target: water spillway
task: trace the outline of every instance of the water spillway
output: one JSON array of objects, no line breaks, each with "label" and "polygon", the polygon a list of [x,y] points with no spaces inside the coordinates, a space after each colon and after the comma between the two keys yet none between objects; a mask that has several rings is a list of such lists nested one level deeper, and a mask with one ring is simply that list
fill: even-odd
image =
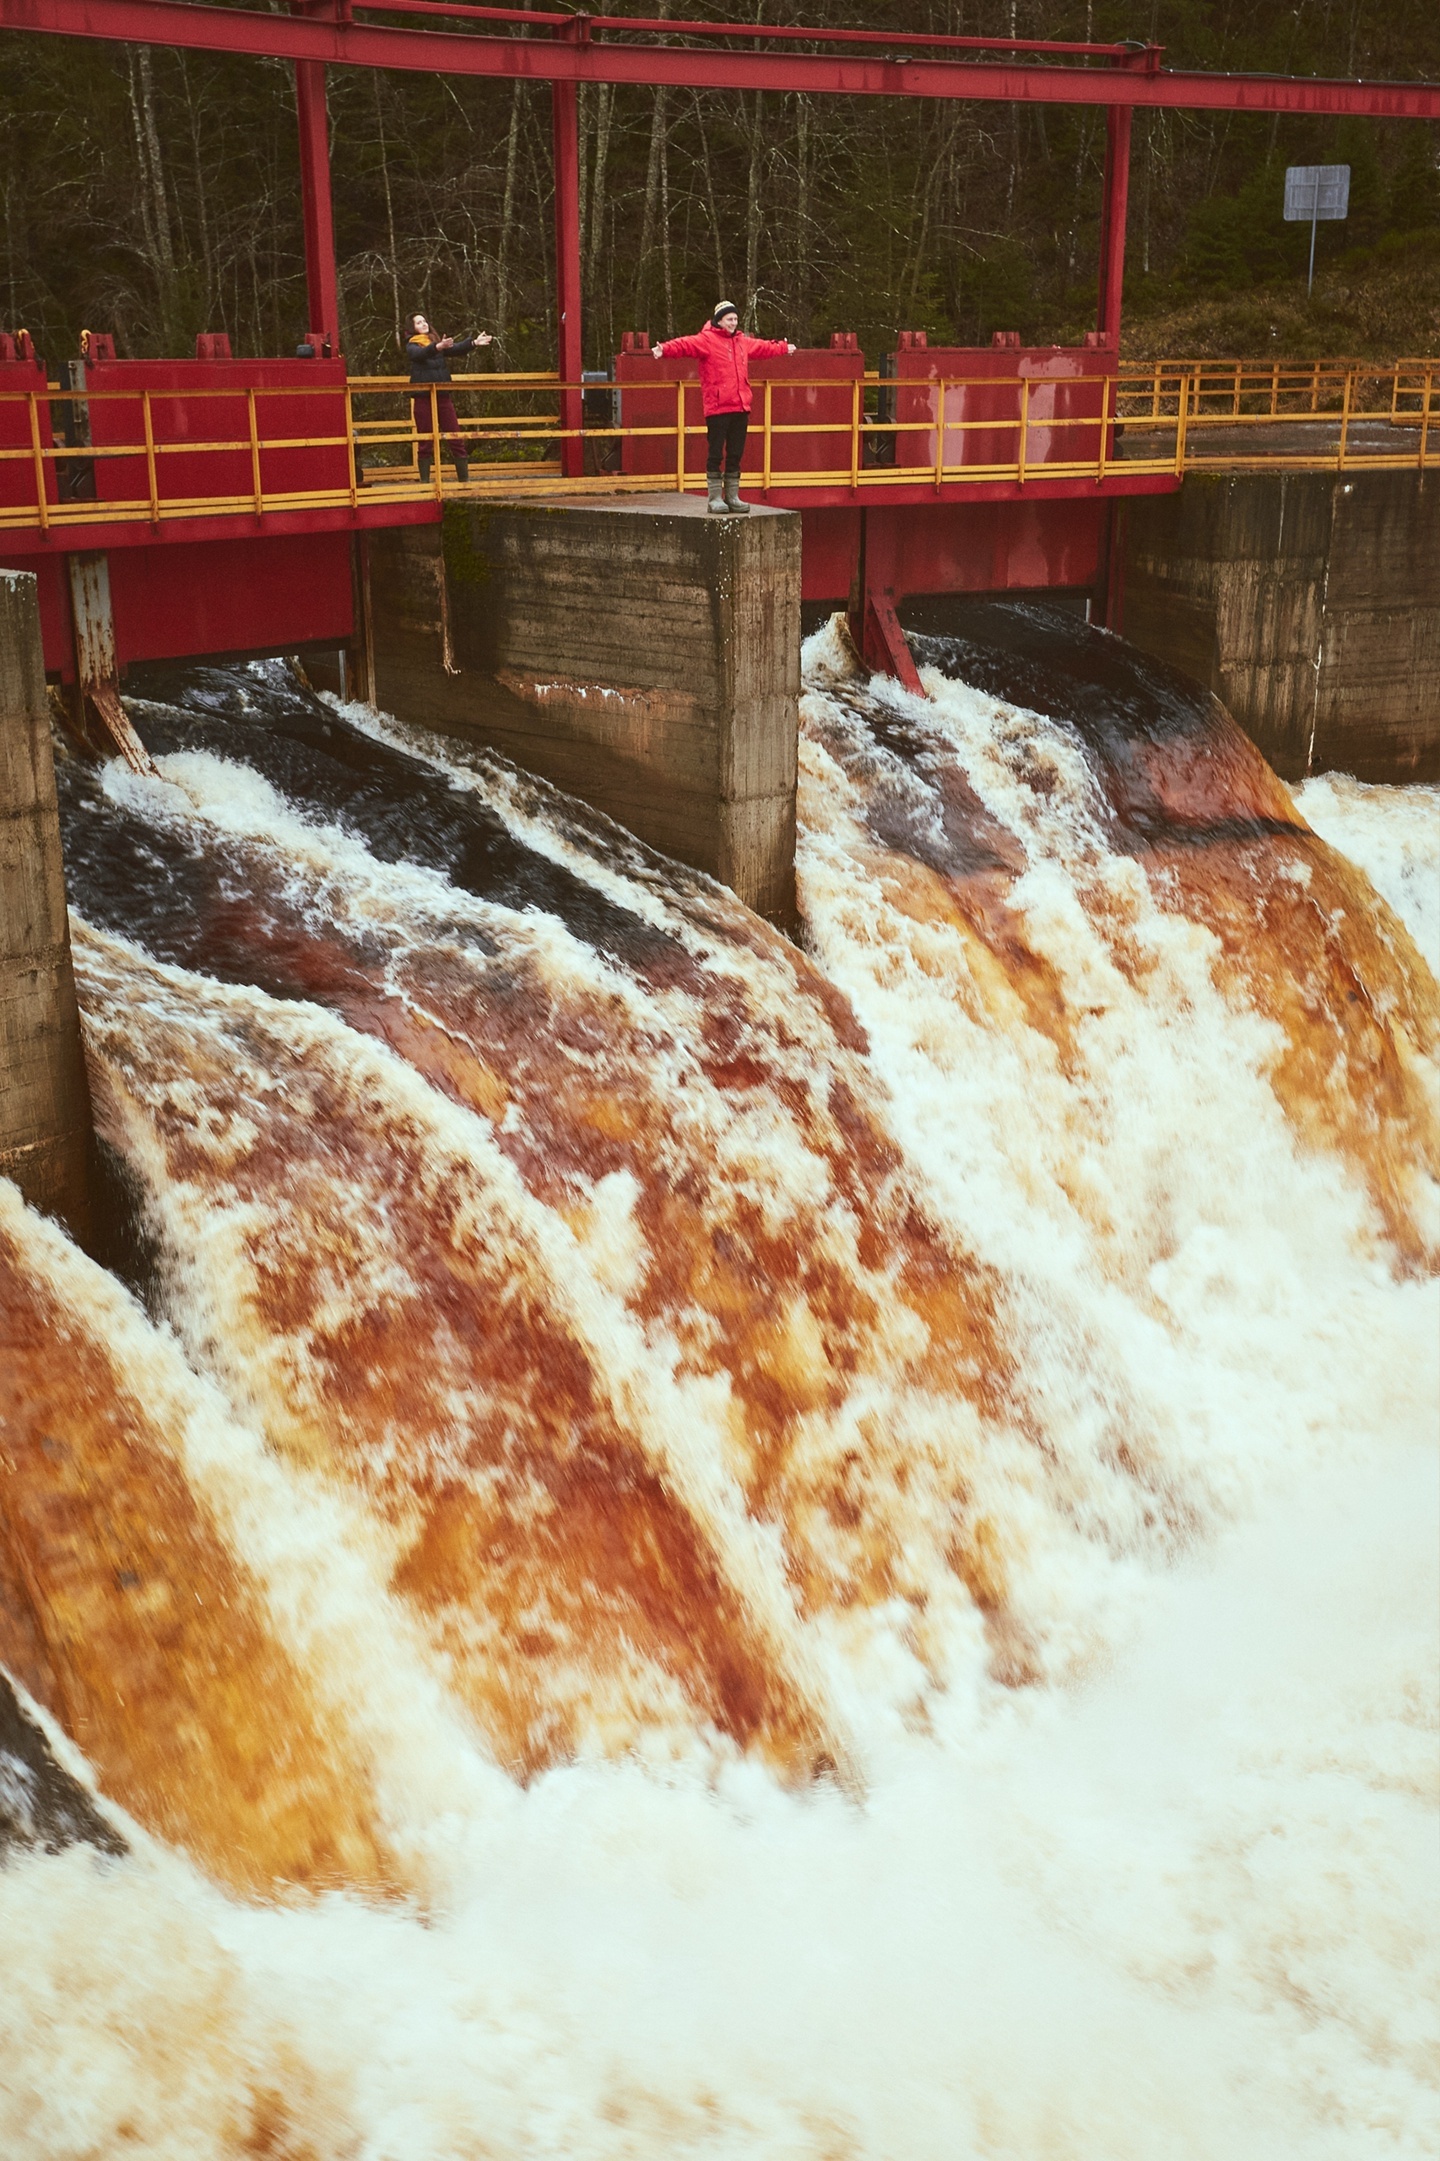
[{"label": "water spillway", "polygon": [[1421,2152],[1433,2042],[1413,2006],[1434,1952],[1413,1922],[1426,1874],[1425,1427],[1432,1383],[1440,995],[1424,956],[1429,890],[1397,875],[1389,905],[1345,852],[1348,817],[1379,882],[1396,855],[1377,790],[1307,818],[1211,700],[1101,634],[1016,604],[915,642],[930,698],[860,679],[833,628],[810,642],[802,717],[801,946],[543,783],[305,694],[276,668],[153,675],[131,708],[162,777],[64,761],[59,778],[87,1055],[116,1216],[103,1267],[9,1197],[0,1202],[1,1661],[16,1685],[0,1736],[15,1853],[0,1883],[10,1960],[0,2118],[15,2153],[790,2154]]}]

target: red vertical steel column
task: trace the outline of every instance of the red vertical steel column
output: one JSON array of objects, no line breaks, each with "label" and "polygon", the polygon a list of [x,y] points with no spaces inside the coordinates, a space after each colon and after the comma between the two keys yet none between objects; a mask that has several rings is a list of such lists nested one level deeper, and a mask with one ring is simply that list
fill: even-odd
[{"label": "red vertical steel column", "polygon": [[[579,206],[578,96],[576,83],[555,82],[552,87],[553,108],[556,293],[558,340],[557,364],[562,386],[560,401],[561,425],[568,431],[578,430],[582,425],[583,394],[580,386],[583,365],[580,226]],[[583,443],[577,434],[567,433],[561,444],[561,470],[569,478],[583,473]]]},{"label": "red vertical steel column", "polygon": [[1107,138],[1101,232],[1099,291],[1097,329],[1111,339],[1118,354],[1120,333],[1125,253],[1132,118],[1131,106],[1114,106],[1107,108]]},{"label": "red vertical steel column", "polygon": [[296,61],[295,75],[309,319],[307,329],[330,342],[332,353],[338,354],[340,348],[338,293],[330,170],[325,65],[315,61]]}]

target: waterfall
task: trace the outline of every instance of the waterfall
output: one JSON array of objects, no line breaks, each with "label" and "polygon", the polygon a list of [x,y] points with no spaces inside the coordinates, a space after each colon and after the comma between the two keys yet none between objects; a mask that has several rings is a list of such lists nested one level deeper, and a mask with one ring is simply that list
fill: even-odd
[{"label": "waterfall", "polygon": [[1292,797],[1212,699],[1104,634],[1018,602],[915,642],[928,697],[859,676],[834,626],[808,641],[802,707],[798,944],[571,799],[492,757],[306,693],[278,664],[154,672],[130,705],[160,778],[60,759],[74,948],[107,1193],[105,1239],[86,1256],[0,1184],[0,1888],[0,2143],[13,2155],[752,2157],[1420,2155],[1435,2128],[1434,1356],[1440,1189],[1438,792],[1317,780]]}]

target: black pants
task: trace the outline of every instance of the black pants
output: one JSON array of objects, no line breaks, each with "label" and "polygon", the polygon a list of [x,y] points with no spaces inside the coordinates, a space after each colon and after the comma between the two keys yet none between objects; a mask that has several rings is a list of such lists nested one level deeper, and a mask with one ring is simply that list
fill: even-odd
[{"label": "black pants", "polygon": [[732,411],[707,416],[707,476],[718,477],[723,469],[730,476],[738,478],[748,431],[749,415],[743,411]]}]

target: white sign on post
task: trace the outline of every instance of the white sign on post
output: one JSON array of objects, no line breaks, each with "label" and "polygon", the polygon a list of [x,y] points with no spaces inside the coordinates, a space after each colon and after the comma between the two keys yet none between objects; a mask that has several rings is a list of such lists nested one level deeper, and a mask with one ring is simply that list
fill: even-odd
[{"label": "white sign on post", "polygon": [[1287,222],[1310,222],[1312,227],[1307,294],[1313,289],[1316,222],[1347,219],[1351,167],[1347,165],[1290,166],[1286,171],[1284,217]]}]

